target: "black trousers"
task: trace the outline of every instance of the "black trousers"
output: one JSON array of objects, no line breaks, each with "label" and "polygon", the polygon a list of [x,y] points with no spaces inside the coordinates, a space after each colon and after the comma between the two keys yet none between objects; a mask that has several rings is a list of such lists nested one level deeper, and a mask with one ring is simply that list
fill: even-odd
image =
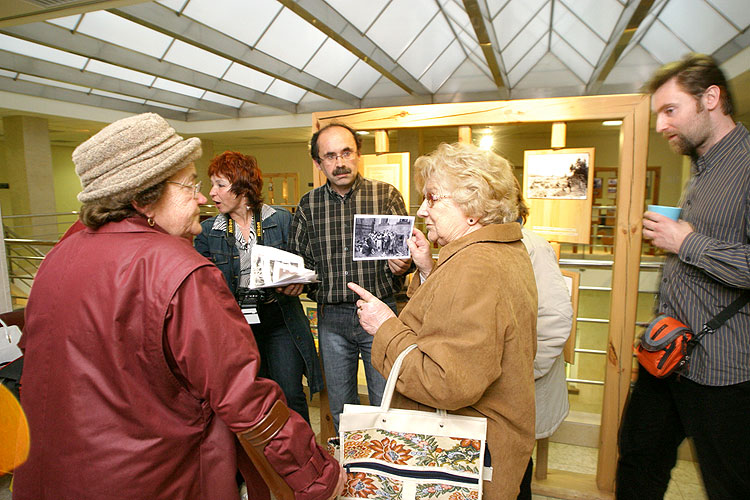
[{"label": "black trousers", "polygon": [[685,437],[691,437],[695,446],[706,491],[711,500],[736,499],[750,499],[750,382],[718,387],[700,385],[684,378],[673,375],[665,379],[657,379],[640,366],[638,379],[626,407],[620,431],[619,456],[616,478],[616,499],[621,500],[635,499],[639,500],[662,499],[669,483],[671,470],[676,462],[678,447]]},{"label": "black trousers", "polygon": [[532,496],[531,487],[533,471],[533,458],[530,458],[527,468],[522,479],[518,496],[517,495],[517,500],[531,500]]}]

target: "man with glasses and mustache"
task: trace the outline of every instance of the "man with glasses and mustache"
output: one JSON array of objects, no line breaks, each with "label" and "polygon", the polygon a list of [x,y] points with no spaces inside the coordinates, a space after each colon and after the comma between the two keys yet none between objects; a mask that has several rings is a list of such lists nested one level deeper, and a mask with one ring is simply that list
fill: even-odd
[{"label": "man with glasses and mustache", "polygon": [[[710,56],[689,53],[685,58],[660,68],[644,88],[652,94],[652,108],[656,116],[656,131],[662,134],[676,153],[691,156],[692,176],[682,196],[680,221],[653,212],[644,213],[643,236],[667,253],[657,304],[657,311],[676,318],[698,334],[709,321],[750,287],[750,135],[745,127],[732,119],[733,105],[724,75]],[[750,498],[750,434],[746,429],[750,412],[750,314],[745,306],[712,333],[705,335],[693,351],[687,369],[664,378],[656,378],[642,367],[626,408],[620,432],[620,456],[618,464],[616,496],[618,500],[663,498],[677,457],[677,448],[685,437],[692,437],[708,497],[713,499]]]},{"label": "man with glasses and mustache", "polygon": [[315,163],[327,179],[326,184],[309,192],[302,197],[293,219],[288,250],[304,257],[306,267],[316,270],[320,283],[307,287],[308,296],[318,304],[318,326],[320,351],[324,366],[330,409],[337,430],[343,404],[359,404],[357,374],[359,355],[363,360],[370,404],[379,406],[386,381],[371,365],[372,336],[363,330],[358,321],[356,302],[359,297],[346,287],[348,282],[354,282],[369,290],[396,311],[395,293],[402,288],[405,273],[410,270],[411,260],[354,260],[353,236],[354,214],[389,215],[408,215],[401,193],[390,184],[364,178],[358,174],[361,140],[355,131],[344,124],[332,123],[322,128],[311,137],[310,152]]}]

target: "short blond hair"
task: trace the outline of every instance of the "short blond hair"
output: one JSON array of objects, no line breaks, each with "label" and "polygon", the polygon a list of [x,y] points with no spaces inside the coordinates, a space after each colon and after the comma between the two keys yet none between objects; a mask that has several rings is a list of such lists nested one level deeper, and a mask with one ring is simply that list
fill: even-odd
[{"label": "short blond hair", "polygon": [[481,225],[512,222],[516,221],[519,215],[517,182],[513,173],[513,168],[509,161],[493,152],[480,149],[474,145],[462,143],[447,144],[443,143],[433,152],[417,159],[415,163],[417,188],[421,191],[427,182],[431,181],[444,189],[450,189],[453,201],[467,216],[476,218]]}]

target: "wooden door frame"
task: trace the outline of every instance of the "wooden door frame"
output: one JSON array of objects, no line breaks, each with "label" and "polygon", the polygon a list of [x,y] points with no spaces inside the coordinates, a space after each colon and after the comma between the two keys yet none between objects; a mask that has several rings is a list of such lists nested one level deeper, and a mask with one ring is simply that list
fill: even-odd
[{"label": "wooden door frame", "polygon": [[618,189],[619,193],[616,213],[613,268],[612,273],[612,296],[619,299],[610,301],[608,340],[597,471],[594,484],[603,493],[614,491],[618,431],[623,409],[629,393],[632,367],[632,346],[635,330],[642,232],[642,209],[644,201],[650,118],[649,96],[642,94],[529,99],[465,103],[453,103],[316,112],[312,114],[312,127],[313,133],[330,122],[342,122],[357,130],[387,130],[391,129],[456,126],[465,136],[467,127],[503,124],[542,122],[546,123],[588,120],[622,120],[619,141]]}]

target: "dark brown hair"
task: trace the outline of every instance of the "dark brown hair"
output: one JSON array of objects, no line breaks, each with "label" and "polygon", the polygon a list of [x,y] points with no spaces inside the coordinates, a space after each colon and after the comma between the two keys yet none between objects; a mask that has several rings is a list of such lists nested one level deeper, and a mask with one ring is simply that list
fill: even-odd
[{"label": "dark brown hair", "polygon": [[354,139],[357,149],[357,153],[360,152],[362,144],[362,139],[353,128],[345,124],[336,122],[333,122],[326,125],[312,135],[310,142],[310,154],[313,160],[320,163],[318,140],[320,134],[326,130],[333,127],[339,127],[349,131]]},{"label": "dark brown hair", "polygon": [[706,54],[689,53],[680,60],[662,66],[643,87],[643,91],[652,94],[671,79],[675,77],[679,86],[698,101],[709,86],[716,85],[720,90],[720,100],[723,113],[730,116],[734,114],[734,106],[732,97],[727,85],[726,78],[714,59]]},{"label": "dark brown hair", "polygon": [[158,201],[163,194],[166,184],[165,180],[140,192],[134,196],[130,195],[116,195],[109,198],[99,200],[83,204],[80,209],[79,218],[83,224],[92,229],[96,229],[109,222],[117,222],[136,215],[141,215],[133,206],[133,201],[141,206],[148,206]]},{"label": "dark brown hair", "polygon": [[213,158],[208,168],[208,176],[224,176],[231,184],[230,191],[237,196],[245,199],[251,210],[260,209],[263,203],[263,184],[262,175],[255,157],[237,152],[227,151]]}]

